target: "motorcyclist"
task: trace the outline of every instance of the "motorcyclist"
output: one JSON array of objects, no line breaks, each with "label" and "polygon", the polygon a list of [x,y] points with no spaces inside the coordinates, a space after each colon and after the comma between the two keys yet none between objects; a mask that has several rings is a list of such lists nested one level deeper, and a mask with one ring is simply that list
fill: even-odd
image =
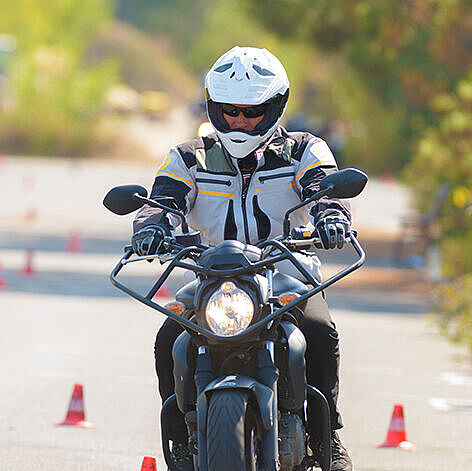
[{"label": "motorcyclist", "polygon": [[[286,210],[312,195],[317,189],[322,177],[337,170],[337,164],[327,144],[321,139],[305,132],[287,132],[279,123],[284,113],[289,94],[289,82],[282,63],[267,50],[249,47],[234,47],[218,59],[206,76],[205,89],[208,117],[216,132],[173,147],[158,169],[150,198],[161,199],[186,213],[190,227],[200,231],[204,243],[214,245],[225,239],[233,239],[247,244],[282,234],[282,223]],[[339,357],[338,333],[322,295],[316,295],[308,303],[300,327],[307,340],[306,361],[307,381],[322,391],[329,403],[331,419],[332,471],[352,471],[351,459],[335,431],[343,426],[337,405]],[[324,198],[307,211],[306,207],[293,213],[291,219],[293,226],[305,225],[311,221],[325,249],[342,248],[350,223],[349,205],[345,202]],[[171,235],[178,225],[178,220],[163,214],[160,210],[146,206],[139,211],[134,222],[133,249],[142,255],[160,252],[164,236]],[[160,394],[163,401],[174,393],[171,348],[182,329],[175,321],[167,319],[157,334],[155,346],[155,358]],[[175,409],[172,436],[172,455],[176,468],[192,471],[192,461],[187,445],[187,434],[182,414]],[[308,428],[311,449],[316,456],[319,451],[318,406],[308,401]],[[319,260],[315,257],[301,256],[305,265],[320,279]]]}]

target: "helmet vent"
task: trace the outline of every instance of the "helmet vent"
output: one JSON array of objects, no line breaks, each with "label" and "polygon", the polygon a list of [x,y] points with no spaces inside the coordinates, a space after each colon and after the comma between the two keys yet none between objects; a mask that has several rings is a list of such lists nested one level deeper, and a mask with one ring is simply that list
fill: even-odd
[{"label": "helmet vent", "polygon": [[222,65],[216,68],[215,71],[219,73],[222,73],[229,69],[233,64],[234,63],[228,63],[223,65]]},{"label": "helmet vent", "polygon": [[235,75],[235,73],[234,70],[230,76],[230,78],[233,78]]},{"label": "helmet vent", "polygon": [[269,70],[261,67],[255,64],[253,64],[253,68],[259,75],[266,76],[275,76],[275,74]]},{"label": "helmet vent", "polygon": [[246,76],[249,81],[250,79],[250,77],[248,73],[246,71]]}]

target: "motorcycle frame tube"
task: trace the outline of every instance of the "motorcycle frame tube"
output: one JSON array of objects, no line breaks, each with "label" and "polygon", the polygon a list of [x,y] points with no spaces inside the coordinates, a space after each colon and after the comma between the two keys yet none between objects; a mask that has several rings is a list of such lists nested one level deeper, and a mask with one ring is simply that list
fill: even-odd
[{"label": "motorcycle frame tube", "polygon": [[176,403],[176,396],[177,395],[173,394],[165,400],[162,405],[160,417],[161,417],[161,435],[162,447],[165,461],[170,471],[179,471],[179,469],[174,466],[173,463],[169,446],[169,438],[167,432],[168,429],[167,424],[169,420],[168,413],[169,407],[172,403]]},{"label": "motorcycle frame tube", "polygon": [[[133,253],[132,248],[127,248],[124,255],[112,271],[110,277],[111,282],[114,286],[141,302],[173,319],[189,331],[196,332],[207,338],[220,342],[231,343],[238,342],[247,337],[265,325],[279,317],[328,287],[362,266],[366,258],[365,253],[354,235],[351,235],[350,242],[360,258],[349,266],[319,284],[304,268],[288,249],[279,241],[271,240],[262,242],[259,247],[273,246],[281,251],[281,254],[255,263],[248,262],[248,266],[229,270],[221,270],[209,269],[196,265],[192,265],[181,261],[182,258],[191,252],[203,250],[196,247],[184,248],[178,253],[153,286],[147,295],[143,296],[117,280],[117,275],[126,264]],[[267,316],[250,326],[243,333],[229,337],[222,337],[200,326],[152,301],[153,297],[175,268],[183,268],[197,273],[215,277],[236,277],[241,274],[250,273],[288,258],[293,264],[309,281],[314,287],[287,305],[277,309]]]},{"label": "motorcycle frame tube", "polygon": [[316,388],[310,385],[307,385],[307,393],[318,401],[321,410],[322,430],[322,434],[323,450],[322,459],[320,464],[322,471],[330,471],[331,467],[331,442],[330,440],[331,426],[329,406],[326,397]]},{"label": "motorcycle frame tube", "polygon": [[274,350],[274,341],[267,341],[264,346],[260,351],[258,361],[259,371],[258,375],[260,382],[271,389],[273,393],[273,399],[269,405],[272,410],[273,422],[273,426],[265,432],[262,438],[262,452],[264,465],[264,469],[277,471],[278,467],[278,412],[277,389],[277,384],[279,375],[279,371],[275,365]]}]

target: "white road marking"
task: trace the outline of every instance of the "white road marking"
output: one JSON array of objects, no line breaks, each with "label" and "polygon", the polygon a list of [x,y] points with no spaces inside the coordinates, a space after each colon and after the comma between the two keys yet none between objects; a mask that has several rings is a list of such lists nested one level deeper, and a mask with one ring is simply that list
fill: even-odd
[{"label": "white road marking", "polygon": [[430,398],[428,402],[430,406],[434,409],[438,411],[442,411],[446,412],[453,411],[468,411],[472,412],[472,400],[467,399],[451,398]]},{"label": "white road marking", "polygon": [[455,386],[472,386],[472,374],[468,373],[447,372],[443,372],[440,376],[441,380]]}]

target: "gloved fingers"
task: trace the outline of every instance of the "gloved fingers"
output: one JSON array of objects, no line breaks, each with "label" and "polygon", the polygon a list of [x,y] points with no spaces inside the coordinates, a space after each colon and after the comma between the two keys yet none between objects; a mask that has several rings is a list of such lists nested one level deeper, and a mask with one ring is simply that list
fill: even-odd
[{"label": "gloved fingers", "polygon": [[133,237],[131,243],[132,241],[132,245],[134,252],[138,255],[145,255],[146,253],[147,248],[143,247],[143,239],[139,238]]},{"label": "gloved fingers", "polygon": [[152,247],[155,242],[155,236],[156,235],[152,234],[149,235],[142,239],[140,249],[141,255],[148,255],[153,253],[152,251]]},{"label": "gloved fingers", "polygon": [[316,245],[317,248],[330,249],[339,248],[337,249],[342,249],[344,245],[346,237],[349,235],[350,229],[349,224],[347,224],[343,221],[330,221],[323,224],[319,224],[316,228],[316,233],[320,239],[321,243]]},{"label": "gloved fingers", "polygon": [[336,246],[338,242],[338,228],[337,224],[333,223],[328,223],[330,224],[326,224],[327,232],[329,236],[328,240],[329,242],[328,248],[333,250]]},{"label": "gloved fingers", "polygon": [[318,236],[320,239],[322,248],[327,249],[330,247],[330,239],[329,226],[326,224],[319,224],[316,229],[317,229]]},{"label": "gloved fingers", "polygon": [[153,254],[158,253],[160,248],[161,248],[163,242],[164,236],[163,232],[159,230],[156,230],[156,232],[151,241],[149,247],[148,254]]},{"label": "gloved fingers", "polygon": [[156,233],[157,233],[156,229],[152,228],[143,229],[132,236],[132,245],[134,252],[141,256],[146,255],[152,253],[153,247],[153,243],[155,246]]},{"label": "gloved fingers", "polygon": [[345,235],[346,237],[345,228],[345,224],[341,223],[337,223],[335,224],[336,230],[336,246],[338,249],[342,249],[345,241]]},{"label": "gloved fingers", "polygon": [[137,253],[138,253],[138,244],[134,237],[134,235],[131,240],[131,244],[134,252]]},{"label": "gloved fingers", "polygon": [[135,238],[133,242],[133,248],[136,254],[140,256],[147,255],[148,250],[149,248],[149,244],[147,240],[146,239],[148,238]]}]

